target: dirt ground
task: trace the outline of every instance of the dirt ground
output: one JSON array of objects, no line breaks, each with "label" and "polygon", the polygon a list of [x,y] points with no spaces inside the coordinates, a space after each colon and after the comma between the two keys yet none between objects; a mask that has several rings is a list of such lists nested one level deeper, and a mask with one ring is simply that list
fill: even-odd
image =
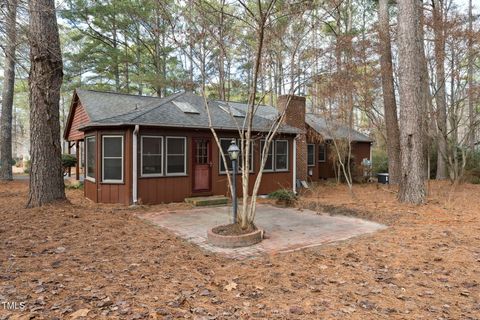
[{"label": "dirt ground", "polygon": [[[355,215],[388,224],[389,229],[333,245],[312,248],[292,253],[266,256],[252,260],[237,261],[203,252],[195,246],[135,217],[135,212],[173,210],[186,205],[156,206],[133,209],[114,205],[96,205],[84,199],[82,190],[67,191],[70,204],[59,204],[36,209],[24,209],[27,193],[27,182],[0,183],[0,319],[91,319],[253,319],[480,319],[480,185],[462,185],[453,190],[448,183],[432,183],[428,204],[418,207],[398,204],[395,199],[395,189],[374,184],[355,186],[355,198],[351,197],[344,186],[324,185],[306,194],[298,205],[335,214]],[[6,310],[15,306],[18,310]]]}]

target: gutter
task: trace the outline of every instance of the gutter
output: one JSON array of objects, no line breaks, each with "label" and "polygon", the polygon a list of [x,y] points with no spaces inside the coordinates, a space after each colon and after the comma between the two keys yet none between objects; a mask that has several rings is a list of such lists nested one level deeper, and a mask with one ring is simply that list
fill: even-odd
[{"label": "gutter", "polygon": [[139,125],[135,125],[135,128],[133,132],[133,148],[132,153],[133,151],[132,171],[133,169],[132,176],[133,181],[132,186],[132,195],[133,205],[137,205],[138,201],[138,179],[137,175],[138,171],[138,139]]}]

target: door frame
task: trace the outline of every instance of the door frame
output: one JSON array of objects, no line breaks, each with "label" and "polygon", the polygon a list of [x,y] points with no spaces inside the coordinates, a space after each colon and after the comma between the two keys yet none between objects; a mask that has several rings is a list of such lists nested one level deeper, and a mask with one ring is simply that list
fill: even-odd
[{"label": "door frame", "polygon": [[[212,183],[212,177],[213,173],[212,166],[213,168],[212,146],[212,137],[204,136],[197,136],[192,138],[192,193],[211,193],[213,188]],[[209,168],[208,172],[209,178],[208,176],[209,189],[195,189],[195,181],[196,171],[195,173],[196,165],[196,150],[197,140],[201,140],[203,139],[208,140],[208,146],[207,150],[208,164]]]}]

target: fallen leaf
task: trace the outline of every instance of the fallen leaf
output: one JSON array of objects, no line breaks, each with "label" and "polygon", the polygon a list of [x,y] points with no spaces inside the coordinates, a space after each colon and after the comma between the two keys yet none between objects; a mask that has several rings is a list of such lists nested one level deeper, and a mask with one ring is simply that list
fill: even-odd
[{"label": "fallen leaf", "polygon": [[73,319],[77,319],[81,317],[86,317],[90,311],[89,309],[79,309],[70,315],[70,319],[75,320]]},{"label": "fallen leaf", "polygon": [[232,281],[230,283],[224,286],[224,289],[228,291],[231,291],[237,288],[237,283],[236,283]]}]

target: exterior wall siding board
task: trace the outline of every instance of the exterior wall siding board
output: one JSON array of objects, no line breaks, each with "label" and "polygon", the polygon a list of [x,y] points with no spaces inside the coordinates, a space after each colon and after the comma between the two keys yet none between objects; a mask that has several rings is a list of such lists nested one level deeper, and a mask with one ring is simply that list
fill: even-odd
[{"label": "exterior wall siding board", "polygon": [[[138,194],[139,202],[145,204],[154,204],[184,201],[185,197],[216,195],[229,195],[227,176],[219,172],[219,150],[213,137],[209,130],[183,129],[173,129],[149,127],[140,127],[139,137],[143,135],[174,136],[187,137],[186,151],[187,155],[187,176],[141,177],[141,171],[140,137],[138,143]],[[85,196],[96,202],[107,203],[118,203],[129,204],[133,201],[131,197],[132,187],[132,140],[133,128],[125,128],[121,130],[110,130],[104,129],[96,131],[97,143],[97,159],[96,182],[85,182]],[[118,184],[102,183],[102,159],[101,155],[102,149],[102,135],[113,135],[118,134],[124,136],[124,183]],[[193,192],[192,139],[195,137],[207,137],[211,139],[212,146],[211,150],[212,176],[211,191]],[[278,137],[289,141],[289,170],[285,172],[272,172],[264,173],[261,185],[258,194],[266,194],[281,188],[292,188],[293,146],[293,135]],[[254,142],[254,171],[250,175],[250,190],[253,189],[254,182],[260,166],[260,139]],[[219,138],[228,138],[235,137],[236,132],[218,132]],[[241,197],[241,175],[238,175],[238,183],[237,188]],[[164,158],[166,150],[164,149]]]},{"label": "exterior wall siding board", "polygon": [[70,141],[78,140],[82,140],[84,136],[84,132],[77,130],[82,126],[87,124],[90,120],[84,108],[78,100],[73,107],[73,114],[67,140]]}]

